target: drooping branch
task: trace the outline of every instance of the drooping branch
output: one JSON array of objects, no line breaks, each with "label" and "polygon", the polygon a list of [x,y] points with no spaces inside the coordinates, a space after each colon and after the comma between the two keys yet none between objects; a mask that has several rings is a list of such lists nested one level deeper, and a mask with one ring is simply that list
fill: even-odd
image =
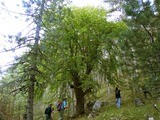
[{"label": "drooping branch", "polygon": [[150,38],[151,43],[154,43],[154,39],[152,35],[149,31],[145,26],[145,25],[142,24],[143,27],[149,36]]}]

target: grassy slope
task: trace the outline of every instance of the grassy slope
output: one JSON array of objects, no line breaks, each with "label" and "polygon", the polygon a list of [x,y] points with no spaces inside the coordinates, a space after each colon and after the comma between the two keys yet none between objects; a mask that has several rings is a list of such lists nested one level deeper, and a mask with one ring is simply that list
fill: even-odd
[{"label": "grassy slope", "polygon": [[[127,91],[122,91],[122,107],[119,109],[116,108],[114,100],[114,95],[113,90],[111,94],[112,94],[108,100],[107,99],[106,95],[103,95],[107,93],[103,91],[100,92],[104,94],[101,94],[101,95],[99,99],[104,100],[110,101],[108,105],[101,108],[98,116],[93,119],[96,120],[147,120],[148,116],[153,116],[154,118],[154,120],[160,120],[160,113],[158,113],[156,109],[153,106],[148,100],[144,100],[145,104],[142,106],[138,107],[133,104],[133,99],[129,92]],[[150,102],[156,103],[160,111],[160,100],[155,102],[155,100],[153,100]],[[87,116],[82,116],[84,117],[76,118],[76,120],[88,120]]]},{"label": "grassy slope", "polygon": [[[113,89],[112,89],[110,97],[107,97],[106,90],[106,88],[105,88],[98,92],[98,96],[100,97],[96,98],[101,101],[107,101],[109,102],[107,106],[103,106],[98,113],[98,114],[99,115],[92,119],[95,120],[147,120],[148,116],[150,115],[154,117],[154,120],[160,120],[160,113],[158,113],[156,109],[153,106],[148,100],[143,100],[145,101],[145,105],[138,107],[135,106],[132,101],[133,101],[133,96],[131,96],[130,92],[126,90],[127,91],[123,91],[122,89],[122,107],[119,109],[116,108],[115,102],[114,93]],[[73,119],[76,120],[89,120],[86,115],[80,117]],[[53,119],[58,120],[58,113],[56,110],[53,114]],[[66,113],[70,111],[66,110],[65,113],[65,120],[71,120],[71,118],[66,117],[69,115]],[[156,100],[152,100],[152,102],[156,103],[158,108],[160,109],[160,100],[156,102],[154,101]]]},{"label": "grassy slope", "polygon": [[149,115],[155,116],[153,117],[157,119],[155,120],[160,120],[160,116],[159,118],[158,113],[153,106],[149,104],[139,107],[137,107],[130,103],[128,103],[123,105],[122,104],[122,108],[118,109],[113,106],[102,108],[101,112],[102,111],[99,115],[100,116],[97,116],[96,120],[115,120],[117,118],[119,120],[146,120]]}]

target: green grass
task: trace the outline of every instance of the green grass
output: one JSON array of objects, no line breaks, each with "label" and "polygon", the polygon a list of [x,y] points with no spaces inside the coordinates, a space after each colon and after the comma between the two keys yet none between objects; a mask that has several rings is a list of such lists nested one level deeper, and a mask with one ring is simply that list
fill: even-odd
[{"label": "green grass", "polygon": [[146,120],[150,114],[152,116],[157,120],[160,120],[160,116],[159,118],[158,113],[152,105],[148,104],[149,105],[145,105],[138,107],[137,107],[132,104],[122,105],[122,108],[118,109],[114,106],[102,108],[101,113],[96,118],[96,120],[116,120],[114,119],[123,120]]},{"label": "green grass", "polygon": [[[102,89],[101,91],[96,94],[98,94],[97,99],[103,101],[108,101],[109,103],[101,108],[100,109],[97,116],[90,120],[148,120],[148,116],[153,116],[154,118],[154,120],[160,120],[160,115],[151,103],[147,100],[144,99],[142,100],[146,103],[142,106],[138,106],[140,107],[135,106],[132,101],[133,101],[133,95],[132,97],[129,91],[122,91],[122,105],[120,109],[116,108],[114,95],[114,91],[112,91],[110,97],[107,97],[106,90],[107,89]],[[74,120],[89,120],[88,117],[88,115],[84,115],[77,118],[74,118]],[[156,103],[157,105],[157,107],[160,111],[160,100],[158,101],[159,100],[155,101],[154,99],[150,101],[153,103]],[[56,110],[53,114],[53,119],[58,120],[58,113]],[[67,117],[68,115],[66,110],[65,113],[65,120],[71,120],[71,118]]]},{"label": "green grass", "polygon": [[[154,120],[160,120],[160,114],[148,100],[144,100],[145,104],[142,106],[138,106],[140,107],[135,106],[132,101],[133,101],[133,99],[129,92],[126,92],[122,94],[122,105],[120,109],[116,108],[114,97],[114,94],[112,94],[108,100],[109,101],[108,105],[101,108],[98,114],[99,115],[92,119],[95,120],[148,120],[149,115],[150,116],[154,117]],[[157,107],[160,111],[160,100],[158,101],[153,100],[150,102],[158,104],[157,105]],[[83,117],[76,118],[76,120],[88,120],[87,116],[81,116]],[[104,100],[106,99],[106,95],[102,97],[102,93],[100,99]]]},{"label": "green grass", "polygon": [[[147,103],[148,104],[138,107],[137,107],[131,103],[129,103],[127,102],[126,104],[124,103],[121,108],[117,109],[115,105],[109,106],[110,105],[101,108],[99,114],[99,115],[92,119],[97,120],[147,120],[148,116],[153,116],[154,118],[154,120],[160,120],[160,115],[157,111],[152,105]],[[76,120],[88,120],[87,116],[81,116],[83,117],[76,118]],[[160,108],[160,104],[158,104],[158,108]]]}]

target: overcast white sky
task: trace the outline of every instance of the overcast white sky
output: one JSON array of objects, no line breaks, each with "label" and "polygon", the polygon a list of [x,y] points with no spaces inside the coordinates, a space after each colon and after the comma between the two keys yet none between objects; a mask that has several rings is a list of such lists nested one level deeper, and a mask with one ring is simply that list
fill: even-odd
[{"label": "overcast white sky", "polygon": [[[28,23],[23,22],[25,21],[22,16],[17,18],[15,17],[19,15],[15,13],[17,12],[18,13],[22,11],[22,7],[16,6],[21,3],[22,0],[0,0],[0,70],[1,70],[3,66],[3,70],[4,68],[4,66],[9,62],[13,60],[13,56],[15,56],[15,53],[11,52],[5,53],[1,53],[3,49],[3,48],[7,48],[7,46],[11,46],[10,45],[6,43],[4,38],[3,35],[7,36],[8,35],[14,35],[22,31],[28,24]],[[96,6],[100,6],[105,5],[101,2],[104,0],[72,0],[72,4],[79,7],[91,5]],[[2,1],[4,1],[5,7],[1,4]],[[4,10],[6,9],[10,11],[8,11]],[[11,11],[13,12],[8,12]]]},{"label": "overcast white sky", "polygon": [[103,5],[103,0],[72,0],[73,4],[77,6],[81,6],[80,7],[88,5],[99,6],[103,6],[104,4]]},{"label": "overcast white sky", "polygon": [[[17,15],[12,12],[5,13],[8,11],[4,10],[7,9],[11,11],[17,12],[17,13],[23,10],[22,9],[22,8],[17,6],[17,4],[21,3],[21,0],[0,0],[1,1],[5,1],[5,4],[6,6],[5,9],[2,9],[3,8],[5,8],[2,5],[0,5],[1,8],[0,7],[0,27],[4,29],[0,29],[0,36],[3,32],[3,34],[9,34],[7,33],[11,34],[18,33],[16,32],[22,30],[24,26],[21,24],[24,24],[23,18],[22,20],[18,19],[17,19],[13,16]],[[100,6],[105,5],[101,2],[104,0],[72,0],[73,5],[80,6],[80,7],[90,5],[96,6]],[[17,22],[18,20],[18,24]]]},{"label": "overcast white sky", "polygon": [[16,19],[17,14],[12,13],[7,11],[8,10],[16,12],[22,11],[22,8],[17,6],[16,4],[20,3],[22,1],[20,0],[0,0],[0,2],[4,1],[5,7],[0,3],[0,71],[2,66],[3,67],[9,62],[13,60],[12,57],[13,55],[14,57],[14,53],[9,52],[7,53],[1,53],[3,50],[3,48],[6,48],[10,45],[5,42],[5,38],[2,36],[6,35],[4,36],[10,35],[14,35],[20,31],[24,28],[25,24],[24,20],[20,17],[19,19]]}]

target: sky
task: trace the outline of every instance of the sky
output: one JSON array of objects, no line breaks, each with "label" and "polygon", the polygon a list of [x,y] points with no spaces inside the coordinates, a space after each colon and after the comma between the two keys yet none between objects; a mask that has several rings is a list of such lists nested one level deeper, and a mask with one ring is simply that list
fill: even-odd
[{"label": "sky", "polygon": [[[3,52],[4,50],[4,48],[8,48],[15,43],[11,43],[9,44],[3,36],[14,35],[24,30],[28,24],[29,23],[24,22],[25,20],[23,16],[23,15],[19,17],[19,14],[16,13],[20,13],[23,10],[21,6],[18,6],[18,4],[20,4],[22,0],[0,0],[0,70],[3,70],[8,67],[6,65],[11,62],[13,61],[13,57],[21,53],[9,52]],[[88,6],[88,5],[93,6],[101,6],[105,5],[101,2],[104,0],[72,0],[72,4],[79,7]],[[5,7],[3,6],[5,3]],[[4,3],[1,2],[4,1]]]},{"label": "sky", "polygon": [[72,0],[73,4],[77,6],[81,7],[89,5],[96,6],[103,6],[104,4],[103,5],[103,0]]},{"label": "sky", "polygon": [[[21,0],[5,0],[5,8],[1,2],[3,1],[1,0],[0,1],[0,68],[1,68],[0,70],[6,68],[6,64],[7,64],[13,60],[13,56],[16,54],[12,52],[3,52],[4,50],[4,48],[8,48],[14,43],[8,44],[10,43],[6,42],[6,38],[3,36],[14,35],[18,33],[18,32],[23,30],[26,23],[24,22],[24,18],[23,20],[21,16],[19,19],[16,19],[17,16],[18,18],[17,14],[14,13],[18,12],[23,10],[22,9],[21,7],[17,7],[16,3],[17,4],[20,3]],[[8,10],[10,11],[7,11]],[[11,11],[13,12],[10,12]]]}]

